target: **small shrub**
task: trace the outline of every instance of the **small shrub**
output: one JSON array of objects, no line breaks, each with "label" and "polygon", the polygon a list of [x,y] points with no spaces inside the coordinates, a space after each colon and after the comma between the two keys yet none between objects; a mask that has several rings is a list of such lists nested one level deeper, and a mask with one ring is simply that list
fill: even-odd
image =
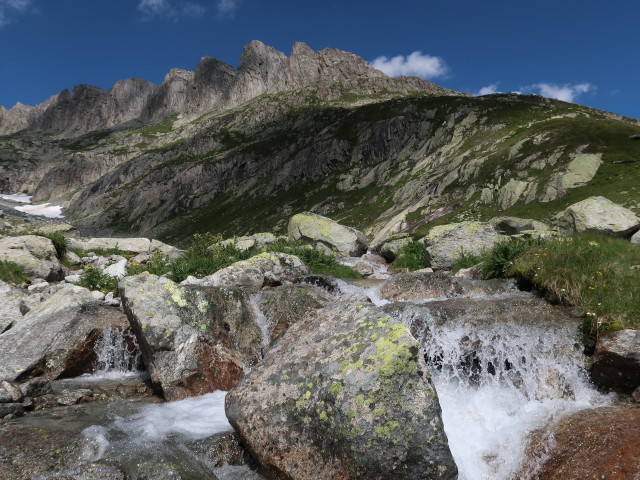
[{"label": "small shrub", "polygon": [[156,251],[150,258],[148,262],[143,265],[133,262],[129,262],[127,266],[127,275],[136,275],[145,272],[159,276],[166,276],[171,270],[172,265],[167,256],[158,251]]},{"label": "small shrub", "polygon": [[397,257],[394,263],[394,268],[398,269],[403,268],[408,268],[410,271],[422,269],[426,267],[426,262],[427,254],[425,245],[416,241],[411,241],[410,243],[401,248],[398,252]]},{"label": "small shrub", "polygon": [[461,248],[457,259],[452,268],[452,274],[456,273],[462,269],[470,268],[482,262],[483,260],[483,256],[477,255],[467,252]]},{"label": "small shrub", "polygon": [[67,251],[68,247],[68,241],[64,235],[60,233],[49,233],[35,232],[34,234],[42,237],[47,238],[52,241],[55,249],[57,258],[61,260],[64,256]]},{"label": "small shrub", "polygon": [[106,294],[110,292],[117,293],[119,280],[104,273],[93,266],[88,266],[81,275],[79,283],[82,286],[90,290],[98,290]]},{"label": "small shrub", "polygon": [[276,252],[285,253],[297,256],[314,274],[320,274],[332,276],[336,278],[361,278],[361,275],[348,266],[341,264],[332,256],[319,251],[301,242],[294,242],[280,241],[267,246],[267,250]]},{"label": "small shrub", "polygon": [[23,268],[17,264],[13,262],[7,261],[0,261],[0,280],[8,283],[15,284],[19,284],[24,282],[28,280],[28,278],[25,274]]},{"label": "small shrub", "polygon": [[496,243],[488,253],[483,257],[482,277],[486,279],[506,277],[513,274],[513,262],[525,249],[528,243],[527,241],[517,240],[508,240]]}]

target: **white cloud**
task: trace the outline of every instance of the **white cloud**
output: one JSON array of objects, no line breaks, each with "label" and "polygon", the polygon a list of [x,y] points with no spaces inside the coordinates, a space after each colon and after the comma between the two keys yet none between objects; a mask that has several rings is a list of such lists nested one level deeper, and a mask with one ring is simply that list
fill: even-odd
[{"label": "white cloud", "polygon": [[521,89],[524,91],[537,92],[543,96],[556,99],[567,102],[573,102],[582,94],[595,91],[595,86],[589,83],[573,84],[567,84],[561,85],[546,83],[538,83]]},{"label": "white cloud", "polygon": [[235,10],[238,6],[240,0],[217,0],[217,7],[219,14],[224,15],[232,15]]},{"label": "white cloud", "polygon": [[496,93],[501,93],[497,91],[498,83],[495,83],[481,88],[477,93],[473,94],[475,96],[479,96],[488,95]]},{"label": "white cloud", "polygon": [[180,17],[201,17],[206,13],[206,8],[199,4],[187,1],[174,2],[170,0],[139,0],[138,8],[144,15],[147,20],[156,17],[167,17],[176,20]]},{"label": "white cloud", "polygon": [[370,64],[375,68],[392,77],[401,75],[412,76],[417,76],[425,78],[433,78],[445,76],[450,71],[444,60],[439,57],[423,54],[419,51],[415,51],[406,57],[401,55],[390,58],[383,56],[377,58]]},{"label": "white cloud", "polygon": [[14,13],[22,14],[27,12],[31,6],[32,0],[0,0],[0,27],[12,22],[11,21],[10,15]]}]

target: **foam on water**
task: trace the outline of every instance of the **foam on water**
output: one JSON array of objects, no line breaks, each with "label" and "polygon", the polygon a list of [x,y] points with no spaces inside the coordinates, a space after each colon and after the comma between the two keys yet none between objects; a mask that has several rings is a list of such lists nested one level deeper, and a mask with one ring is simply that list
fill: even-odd
[{"label": "foam on water", "polygon": [[441,406],[444,425],[451,451],[459,469],[459,480],[513,480],[517,478],[529,478],[537,466],[530,461],[524,466],[529,435],[535,429],[547,427],[566,413],[586,408],[609,404],[611,399],[600,394],[592,388],[582,367],[584,359],[577,347],[578,340],[569,328],[552,331],[542,328],[503,324],[485,325],[480,329],[470,329],[468,324],[452,322],[442,327],[432,320],[422,345],[429,363]]},{"label": "foam on water", "polygon": [[111,380],[126,377],[138,376],[142,374],[141,365],[141,354],[137,340],[135,336],[130,330],[114,329],[104,329],[94,345],[94,351],[97,357],[93,372],[92,374],[80,376],[82,380],[100,381],[101,380]]},{"label": "foam on water", "polygon": [[377,306],[382,306],[391,302],[381,298],[380,295],[380,284],[372,287],[362,287],[348,283],[343,280],[339,279],[335,279],[336,283],[338,287],[342,293],[350,293],[363,295],[367,297]]}]

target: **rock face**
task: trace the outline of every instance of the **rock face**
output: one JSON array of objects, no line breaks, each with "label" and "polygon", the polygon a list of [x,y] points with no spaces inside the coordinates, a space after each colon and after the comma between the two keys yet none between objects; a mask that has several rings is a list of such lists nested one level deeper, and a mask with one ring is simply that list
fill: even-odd
[{"label": "rock face", "polygon": [[561,235],[570,235],[577,232],[599,232],[619,236],[628,236],[640,228],[640,219],[631,211],[612,202],[604,197],[592,197],[572,205],[555,217]]},{"label": "rock face", "polygon": [[352,257],[360,256],[366,253],[368,246],[368,242],[365,236],[357,230],[350,227],[344,226],[328,218],[309,212],[305,212],[293,216],[290,220],[288,226],[288,234],[291,241],[302,240],[314,242],[318,245],[323,246],[330,250],[335,250],[337,254],[341,256]]},{"label": "rock face", "polygon": [[20,310],[20,305],[21,301],[25,295],[22,291],[12,288],[4,282],[0,281],[0,335],[13,326],[22,319],[22,314]]},{"label": "rock face", "polygon": [[32,235],[12,237],[0,238],[0,261],[10,261],[20,265],[28,276],[42,278],[48,281],[56,281],[64,278],[64,273],[61,265],[56,256],[56,251],[51,240],[43,237]]},{"label": "rock face", "polygon": [[559,424],[553,427],[553,446],[549,452],[546,444],[547,432],[541,432],[534,436],[531,451],[538,457],[543,456],[548,458],[537,472],[535,478],[542,480],[576,480],[591,479],[630,480],[640,478],[640,407],[606,407],[584,410],[572,414],[560,420]]},{"label": "rock face", "polygon": [[630,394],[640,385],[640,330],[631,330],[627,329],[614,332],[600,337],[597,342],[592,371],[592,379],[595,384],[603,388]]},{"label": "rock face", "polygon": [[13,380],[34,376],[44,375],[51,380],[63,376],[73,376],[92,371],[93,344],[103,330],[109,328],[123,328],[126,324],[126,318],[116,310],[100,306],[87,289],[71,285],[65,285],[47,299],[31,308],[15,326],[0,335],[0,354],[3,360],[0,364],[0,379]]},{"label": "rock face", "polygon": [[127,79],[118,82],[107,92],[95,86],[79,85],[70,92],[65,89],[42,104],[32,107],[19,104],[9,110],[0,107],[0,134],[10,134],[24,129],[40,132],[63,132],[74,135],[115,126],[131,120],[157,120],[176,113],[192,114],[217,108],[232,107],[267,92],[294,90],[312,85],[321,86],[338,82],[374,79],[384,88],[441,93],[448,91],[419,78],[393,79],[374,69],[358,56],[330,48],[314,53],[306,44],[296,43],[290,57],[258,41],[253,41],[244,47],[238,69],[216,59],[204,57],[193,72],[174,68],[169,72],[160,86],[141,79]]},{"label": "rock face", "polygon": [[119,286],[124,309],[129,319],[131,327],[137,338],[152,381],[168,401],[211,392],[216,389],[228,390],[234,387],[243,375],[243,369],[251,367],[260,359],[261,334],[249,302],[249,295],[240,289],[232,287],[211,287],[179,286],[166,278],[145,273],[125,278]]},{"label": "rock face", "polygon": [[260,289],[264,286],[276,286],[286,282],[295,282],[309,274],[309,270],[297,256],[276,252],[265,252],[248,259],[237,262],[202,279],[202,284],[208,286],[236,286]]},{"label": "rock face", "polygon": [[496,243],[506,238],[497,233],[490,223],[478,222],[462,222],[434,227],[429,232],[422,240],[427,248],[428,258],[428,265],[435,270],[448,270],[452,267],[462,252],[467,254],[478,255],[489,249]]},{"label": "rock face", "polygon": [[370,304],[355,295],[312,313],[291,327],[272,348],[263,361],[226,398],[226,415],[245,443],[267,471],[294,479],[457,479],[457,470],[450,453],[440,417],[440,406],[419,346],[401,323],[391,320]]}]

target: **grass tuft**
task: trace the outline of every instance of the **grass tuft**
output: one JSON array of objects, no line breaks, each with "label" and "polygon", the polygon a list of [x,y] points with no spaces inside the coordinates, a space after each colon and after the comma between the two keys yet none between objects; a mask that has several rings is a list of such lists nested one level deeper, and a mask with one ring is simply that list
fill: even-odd
[{"label": "grass tuft", "polygon": [[27,281],[28,277],[26,276],[22,267],[15,263],[10,261],[0,261],[0,280],[1,280],[7,283],[15,284],[19,284]]},{"label": "grass tuft", "polygon": [[412,241],[399,250],[394,264],[394,268],[397,269],[405,268],[411,271],[422,269],[426,267],[426,248],[424,244],[416,241]]}]

